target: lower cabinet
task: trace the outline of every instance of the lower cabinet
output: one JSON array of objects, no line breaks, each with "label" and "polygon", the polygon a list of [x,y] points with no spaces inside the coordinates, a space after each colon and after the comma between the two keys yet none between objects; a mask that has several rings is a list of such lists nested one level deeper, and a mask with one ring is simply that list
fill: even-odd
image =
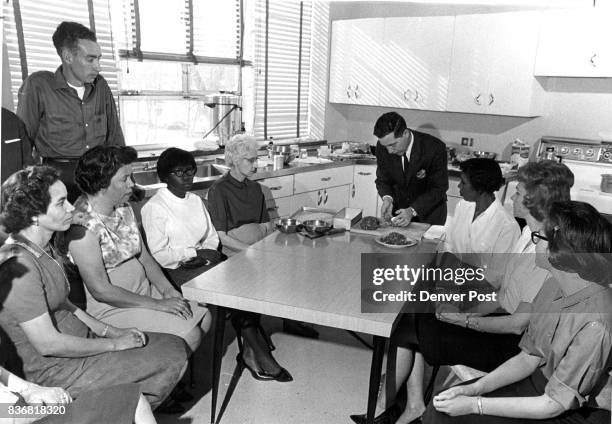
[{"label": "lower cabinet", "polygon": [[353,182],[349,196],[348,206],[354,208],[362,209],[362,216],[380,216],[380,206],[378,202],[378,193],[375,185],[376,173],[376,164],[371,165],[355,165],[354,168]]},{"label": "lower cabinet", "polygon": [[292,215],[295,211],[293,208],[293,196],[289,196],[285,197],[273,198],[266,200],[266,205],[269,216],[271,220],[282,217],[288,217]]},{"label": "lower cabinet", "polygon": [[349,198],[350,185],[342,185],[344,186],[326,188],[308,192],[296,194],[293,196],[294,210],[295,211],[302,207],[312,207],[323,208],[337,211],[348,206]]}]

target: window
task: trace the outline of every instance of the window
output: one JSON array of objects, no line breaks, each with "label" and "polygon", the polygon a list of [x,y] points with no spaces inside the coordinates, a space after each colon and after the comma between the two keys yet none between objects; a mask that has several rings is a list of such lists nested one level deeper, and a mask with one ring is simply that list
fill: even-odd
[{"label": "window", "polygon": [[[42,70],[53,71],[62,63],[52,43],[52,35],[58,25],[63,21],[75,21],[95,30],[98,42],[102,50],[101,73],[107,80],[112,90],[117,90],[117,77],[112,45],[107,0],[21,0],[17,3],[11,0],[3,2],[4,26],[5,41],[7,46],[11,88],[14,109],[17,105],[17,93],[25,77],[31,73]],[[23,46],[20,53],[20,39]],[[20,18],[21,28],[17,27]]]},{"label": "window", "polygon": [[204,105],[204,95],[222,91],[241,92],[241,13],[239,0],[227,0],[220,2],[209,0],[170,0],[162,2],[151,0],[121,0],[112,2],[111,9],[112,22],[119,55],[119,106],[126,143],[132,145],[178,145],[186,149],[213,148],[216,144],[204,144],[202,138],[211,126],[212,110]]},{"label": "window", "polygon": [[116,37],[120,56],[141,59],[181,60],[189,62],[228,63],[239,64],[241,19],[240,0],[163,0],[113,0],[110,5],[113,18],[113,27]]},{"label": "window", "polygon": [[310,76],[310,59],[312,2],[289,2],[278,0],[256,0],[255,13],[255,30],[256,34],[255,51],[255,135],[260,139],[272,137],[279,138],[289,138],[309,135],[308,101]]}]

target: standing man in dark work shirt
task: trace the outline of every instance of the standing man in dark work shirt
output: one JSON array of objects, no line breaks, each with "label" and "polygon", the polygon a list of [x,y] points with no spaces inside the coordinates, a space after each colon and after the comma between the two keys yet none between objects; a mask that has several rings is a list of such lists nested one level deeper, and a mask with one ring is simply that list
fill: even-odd
[{"label": "standing man in dark work shirt", "polygon": [[43,162],[61,170],[61,179],[67,184],[69,201],[74,201],[80,192],[74,182],[74,169],[78,158],[88,149],[98,145],[125,145],[123,134],[121,130],[113,95],[105,79],[99,74],[101,51],[94,33],[81,24],[73,22],[62,22],[57,28],[52,38],[55,47],[62,63],[55,72],[41,71],[31,74],[25,81],[19,91],[18,116],[24,121],[29,136]]},{"label": "standing man in dark work shirt", "polygon": [[412,221],[424,222],[434,225],[442,225],[446,222],[447,210],[446,192],[448,188],[448,175],[446,146],[442,141],[431,135],[408,129],[404,118],[395,112],[390,112],[382,115],[375,124],[374,134],[378,139],[376,150],[377,163],[376,182],[377,191],[383,200],[381,214],[384,219],[391,220],[397,226],[407,226]]}]

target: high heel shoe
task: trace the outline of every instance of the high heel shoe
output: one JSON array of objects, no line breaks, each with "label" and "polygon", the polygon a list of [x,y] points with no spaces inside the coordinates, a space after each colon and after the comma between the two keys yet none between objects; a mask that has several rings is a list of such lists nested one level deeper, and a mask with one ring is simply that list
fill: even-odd
[{"label": "high heel shoe", "polygon": [[[401,411],[398,405],[394,404],[393,406],[387,409],[382,413],[378,416],[374,418],[374,424],[394,424],[399,416],[401,415]],[[350,415],[351,420],[357,424],[366,424],[366,414],[357,414],[355,415]]]},{"label": "high heel shoe", "polygon": [[242,357],[242,353],[239,353],[236,358],[238,365],[243,369],[245,368],[249,370],[253,378],[260,381],[266,381],[275,380],[279,382],[288,382],[293,381],[293,377],[291,375],[286,369],[281,367],[278,373],[274,374],[269,373],[263,370],[255,370],[246,363]]}]

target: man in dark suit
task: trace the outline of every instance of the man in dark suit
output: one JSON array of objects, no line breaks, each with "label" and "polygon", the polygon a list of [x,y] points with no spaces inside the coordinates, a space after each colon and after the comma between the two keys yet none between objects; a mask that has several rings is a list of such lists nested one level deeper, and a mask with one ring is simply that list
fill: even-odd
[{"label": "man in dark suit", "polygon": [[427,134],[408,129],[405,120],[396,112],[389,112],[379,117],[374,128],[374,135],[379,139],[376,147],[377,167],[376,189],[383,200],[381,212],[384,219],[391,220],[395,225],[406,226],[412,221],[423,222],[438,225],[444,225],[447,214],[446,193],[448,186],[447,154],[445,144],[437,138]]}]

